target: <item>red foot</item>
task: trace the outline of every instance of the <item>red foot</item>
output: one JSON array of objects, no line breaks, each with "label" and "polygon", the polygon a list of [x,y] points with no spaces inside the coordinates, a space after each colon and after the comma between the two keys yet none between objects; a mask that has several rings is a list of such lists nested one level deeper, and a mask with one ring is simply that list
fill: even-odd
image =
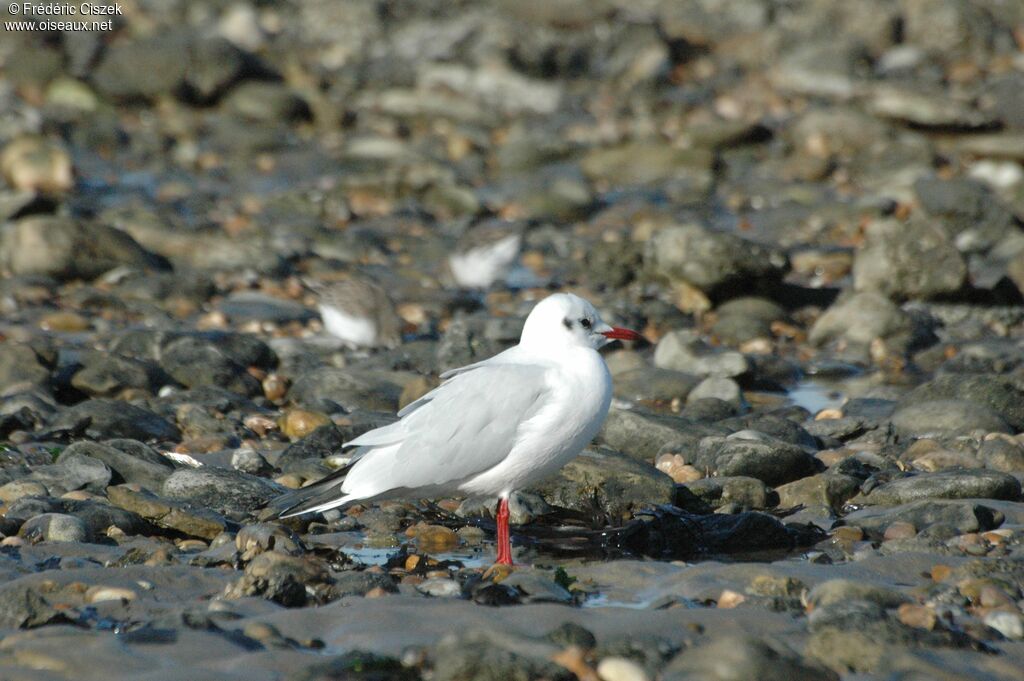
[{"label": "red foot", "polygon": [[508,500],[502,497],[499,501],[497,517],[497,556],[495,564],[504,565],[513,565],[509,525],[509,515]]}]

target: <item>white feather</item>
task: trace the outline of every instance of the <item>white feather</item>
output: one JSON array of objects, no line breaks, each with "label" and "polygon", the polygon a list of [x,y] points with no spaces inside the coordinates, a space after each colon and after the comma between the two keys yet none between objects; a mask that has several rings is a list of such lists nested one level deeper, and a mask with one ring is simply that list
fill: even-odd
[{"label": "white feather", "polygon": [[355,347],[371,347],[377,344],[377,325],[371,318],[351,315],[344,312],[337,307],[320,304],[319,309],[324,327],[330,334]]}]

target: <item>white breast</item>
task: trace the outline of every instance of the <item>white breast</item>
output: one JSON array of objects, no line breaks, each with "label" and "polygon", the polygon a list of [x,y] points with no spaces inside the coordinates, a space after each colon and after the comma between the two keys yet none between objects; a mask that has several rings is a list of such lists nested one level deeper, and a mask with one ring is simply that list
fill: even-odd
[{"label": "white breast", "polygon": [[328,333],[344,341],[348,344],[357,347],[371,347],[377,344],[377,326],[375,321],[368,317],[356,316],[348,314],[335,307],[320,305],[319,309],[324,326]]},{"label": "white breast", "polygon": [[611,377],[603,360],[596,351],[587,350],[576,353],[558,372],[552,372],[551,387],[553,394],[550,404],[521,426],[515,445],[506,459],[496,466],[461,485],[458,489],[469,494],[494,495],[506,495],[515,489],[522,489],[553,474],[579,454],[597,435],[607,415],[612,395]]},{"label": "white breast", "polygon": [[508,273],[519,252],[521,238],[516,233],[491,244],[472,249],[462,253],[454,253],[449,258],[449,264],[456,282],[463,287],[485,289]]}]

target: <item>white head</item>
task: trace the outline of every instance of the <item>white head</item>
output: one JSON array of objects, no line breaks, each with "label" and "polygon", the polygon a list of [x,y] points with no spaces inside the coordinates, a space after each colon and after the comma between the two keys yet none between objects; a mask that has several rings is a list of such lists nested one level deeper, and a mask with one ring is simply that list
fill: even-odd
[{"label": "white head", "polygon": [[570,293],[556,293],[539,302],[527,317],[519,344],[538,347],[561,348],[582,347],[597,349],[614,339],[641,340],[641,336],[634,331],[610,326],[603,321],[595,307],[584,299]]}]

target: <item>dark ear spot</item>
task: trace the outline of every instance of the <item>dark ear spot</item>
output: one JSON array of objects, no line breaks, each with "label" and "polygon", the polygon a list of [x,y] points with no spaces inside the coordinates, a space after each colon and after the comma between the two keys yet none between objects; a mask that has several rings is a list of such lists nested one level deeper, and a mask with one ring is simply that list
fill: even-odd
[{"label": "dark ear spot", "polygon": [[569,330],[573,329],[572,328],[572,321],[568,318],[564,318],[563,321],[563,325]]}]

